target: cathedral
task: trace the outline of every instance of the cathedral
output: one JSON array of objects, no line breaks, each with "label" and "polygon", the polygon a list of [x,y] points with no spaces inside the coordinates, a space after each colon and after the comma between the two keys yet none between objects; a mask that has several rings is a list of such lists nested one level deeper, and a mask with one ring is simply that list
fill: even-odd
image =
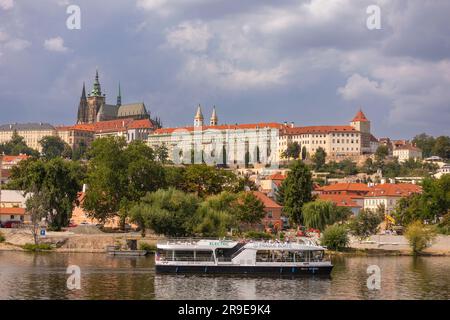
[{"label": "cathedral", "polygon": [[136,120],[143,119],[149,119],[157,128],[162,127],[159,118],[152,119],[143,102],[127,104],[122,104],[122,99],[121,95],[120,84],[116,104],[114,105],[106,103],[106,95],[102,93],[97,70],[92,91],[86,96],[85,84],[83,83],[82,93],[78,109],[77,124],[93,123],[102,121],[115,120],[125,118],[132,118]]}]

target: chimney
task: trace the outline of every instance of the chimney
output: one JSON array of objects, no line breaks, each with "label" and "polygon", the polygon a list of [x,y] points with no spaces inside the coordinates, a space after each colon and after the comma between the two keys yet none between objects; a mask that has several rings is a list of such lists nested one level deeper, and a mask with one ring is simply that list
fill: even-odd
[{"label": "chimney", "polygon": [[291,122],[291,123],[290,127],[293,128],[294,126],[294,122]]},{"label": "chimney", "polygon": [[284,121],[284,126],[287,127],[287,123],[288,122]]}]

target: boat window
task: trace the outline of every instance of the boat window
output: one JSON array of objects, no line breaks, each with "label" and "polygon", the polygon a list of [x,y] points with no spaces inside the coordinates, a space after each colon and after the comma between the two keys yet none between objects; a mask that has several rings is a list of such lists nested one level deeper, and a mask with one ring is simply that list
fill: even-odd
[{"label": "boat window", "polygon": [[311,261],[316,261],[314,262],[321,261],[323,260],[324,252],[325,251],[320,250],[316,250],[311,252],[312,256],[311,257]]}]

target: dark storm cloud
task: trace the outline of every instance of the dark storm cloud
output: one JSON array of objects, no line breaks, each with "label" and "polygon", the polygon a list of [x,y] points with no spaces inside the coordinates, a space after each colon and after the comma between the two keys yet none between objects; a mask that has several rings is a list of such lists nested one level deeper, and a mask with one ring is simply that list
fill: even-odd
[{"label": "dark storm cloud", "polygon": [[[109,102],[114,102],[120,80],[125,102],[144,101],[153,114],[161,117],[165,125],[179,126],[191,123],[196,104],[203,103],[207,117],[213,104],[217,105],[220,121],[229,123],[261,121],[294,121],[300,125],[346,123],[361,105],[372,121],[375,134],[382,136],[407,137],[422,131],[438,134],[448,134],[450,99],[447,88],[450,84],[449,30],[450,23],[446,17],[450,4],[446,1],[380,1],[322,0],[299,1],[161,0],[97,1],[80,0],[69,2],[81,6],[82,29],[72,31],[65,28],[67,0],[24,1],[15,1],[13,7],[5,10],[0,6],[0,98],[1,122],[47,121],[57,124],[74,122],[83,80],[91,88],[96,66],[100,71],[100,82]],[[367,5],[378,3],[382,11],[382,30],[369,31],[365,26]]]}]

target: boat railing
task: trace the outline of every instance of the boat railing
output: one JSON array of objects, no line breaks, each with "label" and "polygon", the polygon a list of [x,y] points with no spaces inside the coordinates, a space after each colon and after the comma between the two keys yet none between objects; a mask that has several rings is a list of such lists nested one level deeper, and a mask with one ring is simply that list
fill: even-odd
[{"label": "boat railing", "polygon": [[173,258],[171,257],[160,257],[159,260],[162,261],[179,262],[177,261],[188,262],[214,262],[214,258],[212,257],[195,257],[195,258],[191,256],[177,256]]},{"label": "boat railing", "polygon": [[167,238],[161,239],[156,242],[159,244],[168,245],[172,245],[176,244],[181,245],[196,245],[199,241],[203,240],[220,241],[233,241],[233,239],[229,238],[219,238],[221,239],[215,238],[195,237],[178,237],[174,238]]}]

